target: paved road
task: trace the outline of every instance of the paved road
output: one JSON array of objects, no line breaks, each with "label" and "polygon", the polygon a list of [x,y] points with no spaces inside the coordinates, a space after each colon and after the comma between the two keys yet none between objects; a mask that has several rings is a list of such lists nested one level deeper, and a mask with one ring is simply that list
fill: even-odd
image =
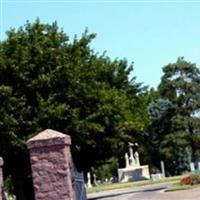
[{"label": "paved road", "polygon": [[99,193],[93,194],[88,195],[88,199],[91,200],[200,200],[200,188],[196,189],[185,190],[173,192],[164,192],[164,188],[168,187],[167,186],[166,184],[160,184],[162,185],[148,186],[142,188],[134,189],[125,189],[112,191]]}]

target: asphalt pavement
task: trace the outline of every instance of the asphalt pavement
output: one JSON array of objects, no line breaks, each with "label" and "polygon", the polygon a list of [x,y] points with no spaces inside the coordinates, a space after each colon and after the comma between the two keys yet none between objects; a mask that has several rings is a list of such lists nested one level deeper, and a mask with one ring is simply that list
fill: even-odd
[{"label": "asphalt pavement", "polygon": [[144,186],[139,188],[127,189],[122,189],[109,191],[98,193],[88,194],[88,200],[200,200],[200,188],[192,189],[188,190],[184,190],[173,192],[165,192],[165,190],[169,185],[171,183],[166,184],[165,182],[165,184],[161,184],[148,186]]},{"label": "asphalt pavement", "polygon": [[165,184],[161,183],[163,184],[158,184],[149,186],[145,186],[136,188],[120,189],[115,190],[107,191],[96,193],[88,194],[88,200],[100,200],[107,199],[105,200],[115,199],[119,199],[119,197],[127,196],[131,196],[135,195],[139,193],[143,193],[152,192],[161,191],[165,189],[169,186],[169,182],[168,184],[164,183]]}]

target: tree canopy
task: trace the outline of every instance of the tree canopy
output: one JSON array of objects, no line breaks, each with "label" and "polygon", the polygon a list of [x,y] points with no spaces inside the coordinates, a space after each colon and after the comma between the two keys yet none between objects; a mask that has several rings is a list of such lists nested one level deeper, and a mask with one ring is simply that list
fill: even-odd
[{"label": "tree canopy", "polygon": [[91,42],[96,36],[85,31],[79,39],[76,35],[72,40],[56,23],[44,24],[37,20],[33,23],[28,22],[18,29],[8,30],[6,39],[0,42],[0,155],[5,159],[5,175],[12,178],[18,200],[32,199],[31,193],[30,168],[26,143],[28,139],[44,129],[50,128],[70,135],[72,139],[72,150],[73,158],[79,170],[87,171],[96,168],[102,178],[114,172],[116,168],[124,164],[124,155],[128,142],[139,143],[139,151],[142,155],[140,161],[147,163],[152,167],[159,167],[161,159],[165,161],[167,171],[172,174],[179,173],[183,170],[187,170],[189,161],[200,159],[200,117],[199,113],[200,101],[200,73],[197,66],[181,57],[174,63],[166,65],[163,69],[163,75],[158,89],[148,89],[136,81],[136,77],[133,76],[133,63],[129,64],[126,59],[111,59],[105,53],[100,54],[91,48]]},{"label": "tree canopy", "polygon": [[[130,73],[133,69],[133,64],[129,65],[126,59],[118,59],[112,60],[104,54],[100,55],[93,50],[90,46],[90,42],[95,38],[95,34],[89,34],[86,30],[80,38],[75,37],[71,42],[68,37],[57,25],[57,23],[50,24],[43,24],[38,19],[33,23],[28,22],[17,30],[12,29],[7,32],[7,38],[0,43],[0,100],[1,104],[0,115],[0,153],[4,157],[6,164],[6,173],[11,174],[16,181],[28,176],[29,172],[26,147],[26,140],[43,129],[50,128],[69,134],[72,138],[72,151],[74,159],[79,169],[87,170],[113,156],[123,152],[124,144],[131,140],[135,134],[139,134],[144,126],[139,110],[141,99],[140,95],[143,91],[142,85],[135,82],[135,76],[130,80]],[[19,169],[15,167],[16,160],[22,165],[28,166]],[[16,192],[21,191],[19,182],[16,182],[18,187]],[[21,195],[19,199],[25,199]]]}]

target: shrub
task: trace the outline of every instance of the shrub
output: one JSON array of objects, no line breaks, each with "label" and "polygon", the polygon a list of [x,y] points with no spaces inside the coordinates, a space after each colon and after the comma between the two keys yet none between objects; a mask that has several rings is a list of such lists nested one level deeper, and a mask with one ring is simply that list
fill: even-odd
[{"label": "shrub", "polygon": [[200,184],[200,171],[197,170],[195,171],[191,174],[192,180],[192,184]]},{"label": "shrub", "polygon": [[110,158],[109,161],[108,159],[106,163],[98,167],[96,171],[98,179],[100,179],[103,183],[105,180],[106,179],[111,179],[109,178],[117,176],[117,170],[119,166],[118,165],[118,159],[117,159],[114,157]]},{"label": "shrub", "polygon": [[180,184],[185,185],[187,185],[200,184],[200,171],[197,170],[191,173],[191,174],[186,176],[182,178],[181,177]]},{"label": "shrub", "polygon": [[185,185],[191,185],[193,181],[192,180],[192,176],[190,175],[186,176],[182,178],[181,177],[180,184]]}]

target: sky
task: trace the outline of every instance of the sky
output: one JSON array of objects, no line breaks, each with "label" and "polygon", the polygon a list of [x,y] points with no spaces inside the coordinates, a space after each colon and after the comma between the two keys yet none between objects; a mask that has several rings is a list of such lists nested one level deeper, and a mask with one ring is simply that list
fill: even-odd
[{"label": "sky", "polygon": [[32,22],[39,16],[41,22],[50,23],[57,21],[59,26],[72,38],[76,35],[81,36],[87,26],[89,33],[97,33],[96,39],[91,43],[91,47],[97,52],[101,53],[105,51],[107,55],[112,59],[119,58],[126,58],[129,63],[134,62],[134,70],[130,76],[136,76],[136,81],[155,88],[158,86],[162,73],[162,67],[170,63],[175,62],[179,56],[184,56],[186,60],[193,62],[200,66],[200,0],[191,1],[173,0],[164,1],[150,0],[130,0],[126,1],[114,0],[101,1],[97,0],[90,1],[86,0],[75,1],[63,0],[0,0],[0,41],[6,38],[5,32],[11,28],[17,28],[22,25],[28,20]]}]

